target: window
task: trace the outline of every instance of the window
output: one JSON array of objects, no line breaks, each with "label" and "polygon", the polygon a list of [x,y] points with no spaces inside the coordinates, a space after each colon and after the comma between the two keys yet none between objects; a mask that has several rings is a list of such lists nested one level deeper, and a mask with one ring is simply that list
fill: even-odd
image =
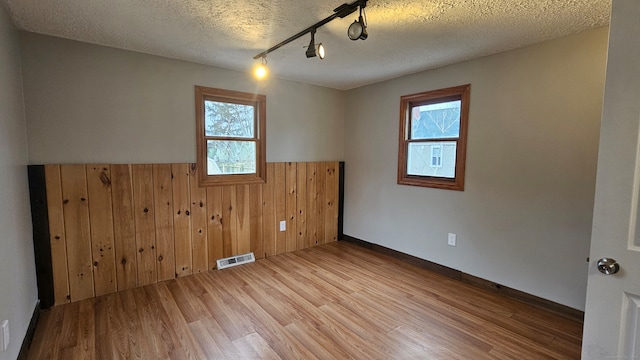
[{"label": "window", "polygon": [[464,179],[468,114],[470,93],[470,85],[461,86],[409,95],[401,96],[400,117],[400,134],[398,164],[398,184],[440,188],[454,190],[464,190]]},{"label": "window", "polygon": [[197,154],[197,162],[200,186],[261,183],[265,183],[266,161],[265,151],[266,147],[265,135],[266,125],[266,96],[248,93],[196,86],[195,91],[196,96]]},{"label": "window", "polygon": [[442,166],[442,145],[432,145],[431,148],[431,165],[429,165],[433,168],[440,167]]}]

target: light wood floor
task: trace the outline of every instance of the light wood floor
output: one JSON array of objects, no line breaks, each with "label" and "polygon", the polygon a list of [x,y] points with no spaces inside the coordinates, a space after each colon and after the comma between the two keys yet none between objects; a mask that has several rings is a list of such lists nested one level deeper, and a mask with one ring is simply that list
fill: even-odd
[{"label": "light wood floor", "polygon": [[29,354],[30,359],[448,359],[579,359],[583,324],[482,290],[348,243],[339,242],[272,257],[221,271],[211,271],[50,309],[42,314]]}]

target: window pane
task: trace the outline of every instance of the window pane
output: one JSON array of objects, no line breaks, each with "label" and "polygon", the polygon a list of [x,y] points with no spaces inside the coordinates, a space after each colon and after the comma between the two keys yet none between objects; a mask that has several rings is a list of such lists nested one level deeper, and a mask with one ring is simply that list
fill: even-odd
[{"label": "window pane", "polygon": [[455,179],[456,149],[457,142],[422,142],[420,143],[409,143],[407,165],[407,175],[429,176]]},{"label": "window pane", "polygon": [[241,174],[256,173],[256,143],[252,141],[229,141],[207,140],[207,175]]},{"label": "window pane", "polygon": [[219,102],[205,100],[205,136],[212,136],[236,137],[247,138],[254,138],[254,106]]},{"label": "window pane", "polygon": [[411,130],[410,139],[459,138],[460,128],[460,120],[461,100],[412,107],[411,118]]}]

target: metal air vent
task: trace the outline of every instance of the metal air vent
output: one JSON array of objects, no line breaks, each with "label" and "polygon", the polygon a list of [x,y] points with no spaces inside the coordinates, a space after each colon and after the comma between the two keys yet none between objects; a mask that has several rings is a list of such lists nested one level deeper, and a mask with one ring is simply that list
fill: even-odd
[{"label": "metal air vent", "polygon": [[217,260],[217,269],[220,270],[230,267],[246,263],[255,262],[255,258],[253,252],[251,253],[224,258]]}]

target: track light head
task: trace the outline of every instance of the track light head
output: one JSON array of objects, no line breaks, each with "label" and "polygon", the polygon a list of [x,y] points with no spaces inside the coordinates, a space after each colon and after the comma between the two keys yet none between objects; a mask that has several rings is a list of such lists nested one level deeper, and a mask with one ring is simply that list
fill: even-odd
[{"label": "track light head", "polygon": [[368,35],[366,28],[366,25],[361,14],[358,20],[356,20],[349,26],[348,31],[348,35],[350,39],[354,41],[360,39],[364,40],[367,39]]},{"label": "track light head", "polygon": [[317,56],[315,46],[313,40],[312,40],[307,49],[305,53],[307,58],[311,58]]},{"label": "track light head", "polygon": [[324,47],[321,43],[316,46],[315,43],[314,34],[315,36],[315,30],[314,30],[312,31],[311,32],[311,39],[307,49],[305,53],[307,58],[310,58],[318,56],[320,59],[324,59],[325,55],[325,51]]},{"label": "track light head", "polygon": [[364,8],[366,5],[366,0],[363,5],[362,3],[359,8],[359,16],[358,20],[356,20],[349,26],[348,31],[348,35],[350,39],[354,41],[360,39],[365,40],[368,36],[366,23],[365,18],[366,20],[366,12],[363,19]]}]

